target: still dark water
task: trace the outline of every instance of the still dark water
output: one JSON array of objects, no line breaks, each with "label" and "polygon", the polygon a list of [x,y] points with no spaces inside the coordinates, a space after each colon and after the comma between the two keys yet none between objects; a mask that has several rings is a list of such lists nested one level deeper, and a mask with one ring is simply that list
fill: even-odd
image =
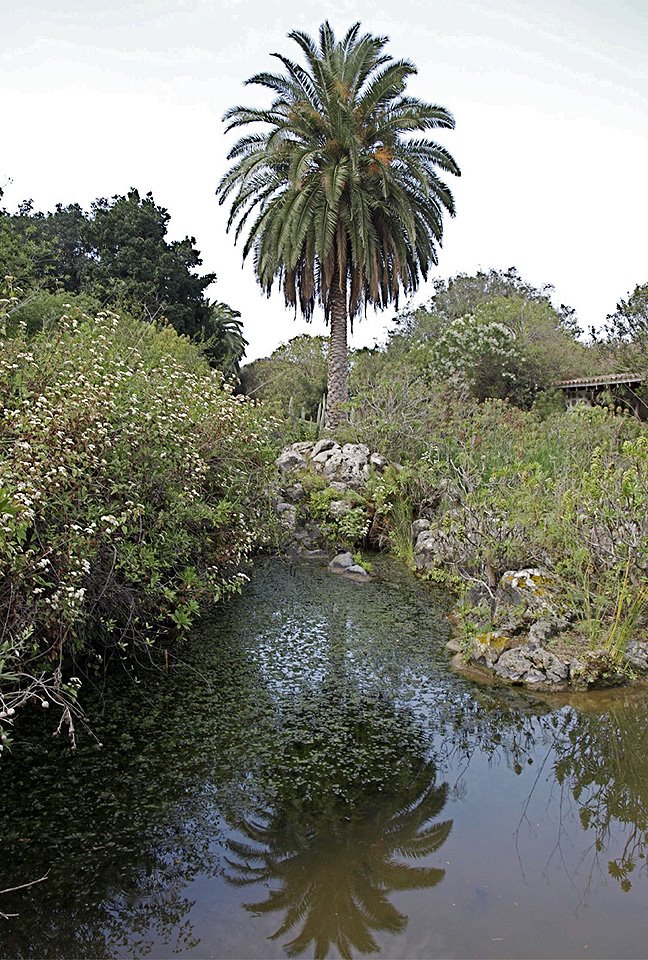
[{"label": "still dark water", "polygon": [[245,592],[184,646],[167,673],[139,668],[137,683],[117,671],[103,688],[83,691],[96,741],[84,734],[75,753],[63,740],[42,739],[38,716],[0,768],[0,890],[48,872],[47,880],[30,890],[0,897],[0,909],[20,916],[0,922],[0,958],[172,958],[341,957],[437,958],[648,957],[648,713],[645,692],[622,693],[566,703],[475,685],[449,671],[444,598],[388,567],[369,585],[348,584],[312,563],[292,569],[276,560],[258,569]]}]

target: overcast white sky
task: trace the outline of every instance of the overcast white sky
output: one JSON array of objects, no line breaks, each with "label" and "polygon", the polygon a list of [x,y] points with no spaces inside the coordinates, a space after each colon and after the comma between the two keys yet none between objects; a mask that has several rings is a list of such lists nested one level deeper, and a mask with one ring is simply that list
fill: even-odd
[{"label": "overcast white sky", "polygon": [[[38,208],[123,193],[134,185],[171,211],[171,236],[195,235],[206,269],[219,274],[211,294],[242,311],[251,358],[269,353],[277,344],[303,332],[322,332],[285,310],[279,290],[268,302],[255,285],[251,261],[242,270],[240,251],[224,230],[225,216],[213,193],[226,165],[227,144],[220,118],[229,105],[252,102],[266,94],[241,85],[255,71],[275,68],[270,51],[297,55],[297,46],[285,36],[294,27],[314,33],[326,17],[340,34],[359,18],[367,31],[389,35],[392,56],[412,58],[420,71],[409,88],[414,95],[444,105],[455,114],[457,128],[442,135],[462,169],[462,180],[453,181],[458,215],[447,226],[437,276],[515,265],[532,284],[553,283],[557,300],[574,306],[582,326],[599,325],[621,297],[648,278],[648,5],[646,0],[372,0],[287,1],[277,8],[265,0],[45,0],[0,0],[0,184],[12,178],[4,200],[9,207],[30,196]],[[393,311],[358,322],[352,344],[367,345],[382,337]],[[416,302],[430,294],[423,287]]]}]

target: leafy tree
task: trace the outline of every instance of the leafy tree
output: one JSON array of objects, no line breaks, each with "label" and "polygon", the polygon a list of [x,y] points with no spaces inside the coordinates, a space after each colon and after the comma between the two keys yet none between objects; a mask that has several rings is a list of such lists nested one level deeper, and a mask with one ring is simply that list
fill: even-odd
[{"label": "leafy tree", "polygon": [[205,290],[215,279],[215,274],[198,275],[194,272],[202,263],[194,238],[185,237],[182,241],[169,242],[166,237],[170,215],[166,209],[156,204],[150,192],[143,199],[137,190],[133,189],[125,196],[116,196],[110,201],[101,198],[92,204],[92,216],[88,219],[87,234],[91,249],[84,286],[86,291],[111,304],[123,304],[131,310],[144,307],[150,317],[165,316],[177,331],[193,337],[201,332],[209,311],[204,295]]},{"label": "leafy tree", "polygon": [[93,313],[102,306],[150,319],[165,318],[178,332],[203,342],[211,364],[236,375],[247,344],[243,336],[240,314],[222,302],[210,304],[204,295],[207,287],[215,280],[215,274],[197,274],[202,261],[193,236],[170,242],[166,236],[171,214],[155,202],[150,192],[143,197],[133,188],[127,195],[95,200],[88,213],[79,204],[57,205],[53,213],[34,212],[31,200],[21,202],[15,215],[0,209],[0,276],[12,275],[25,294],[24,312],[29,312],[29,330],[42,328],[52,317],[52,307],[76,295],[86,299],[78,304]]},{"label": "leafy tree", "polygon": [[387,352],[401,367],[405,364],[440,379],[459,379],[478,400],[488,397],[509,398],[521,405],[529,405],[538,391],[550,389],[562,379],[598,373],[606,365],[598,350],[581,342],[573,310],[563,305],[557,310],[549,299],[552,287],[535,288],[520,278],[515,268],[504,272],[492,270],[471,276],[463,274],[435,283],[436,292],[427,305],[397,317],[397,328],[391,337]]},{"label": "leafy tree", "polygon": [[327,349],[326,338],[319,336],[300,335],[277,348],[270,357],[257,360],[243,368],[241,380],[244,391],[249,395],[274,405],[282,416],[286,416],[291,408],[300,413],[302,408],[307,416],[314,420],[326,389],[327,371],[326,357]]},{"label": "leafy tree", "polygon": [[455,126],[448,110],[405,94],[407,79],[417,71],[409,60],[394,61],[384,50],[389,38],[361,34],[358,22],[338,42],[328,21],[319,28],[319,46],[307,34],[295,30],[289,35],[298,45],[306,61],[305,67],[277,53],[285,72],[256,74],[247,83],[268,87],[276,96],[267,110],[235,106],[225,114],[228,130],[260,124],[263,130],[240,137],[228,156],[234,163],[216,189],[222,204],[233,194],[228,229],[237,221],[236,239],[252,217],[243,251],[244,259],[253,250],[257,279],[268,296],[276,280],[282,286],[286,304],[299,307],[308,320],[318,302],[331,326],[328,365],[328,428],[335,429],[343,422],[348,391],[347,325],[368,304],[382,307],[415,290],[437,260],[437,250],[442,240],[443,212],[454,214],[453,197],[437,170],[459,175],[457,164],[446,149],[418,133]]},{"label": "leafy tree", "polygon": [[648,374],[648,283],[637,285],[627,300],[622,300],[617,304],[615,313],[608,315],[605,332],[617,358],[617,363],[621,363],[629,370]]},{"label": "leafy tree", "polygon": [[543,304],[551,308],[556,318],[556,322],[577,337],[581,334],[574,309],[563,304],[557,309],[550,303],[554,287],[548,283],[539,288],[535,287],[522,278],[515,267],[510,267],[506,271],[491,269],[471,275],[461,273],[447,279],[434,280],[434,294],[424,307],[411,311],[405,311],[395,319],[400,333],[412,333],[427,329],[428,324],[432,333],[434,320],[453,320],[471,313],[479,306],[495,299],[508,298],[527,303]]}]

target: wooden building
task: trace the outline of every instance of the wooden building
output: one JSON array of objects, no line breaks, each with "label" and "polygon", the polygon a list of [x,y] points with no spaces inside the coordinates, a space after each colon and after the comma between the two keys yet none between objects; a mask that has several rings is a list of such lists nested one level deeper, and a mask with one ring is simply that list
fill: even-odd
[{"label": "wooden building", "polygon": [[623,373],[619,374],[607,374],[599,376],[561,381],[558,385],[565,395],[567,408],[582,403],[589,405],[606,404],[606,398],[610,398],[609,402],[626,410],[641,420],[648,421],[648,403],[641,394],[646,382],[646,377],[635,373]]}]

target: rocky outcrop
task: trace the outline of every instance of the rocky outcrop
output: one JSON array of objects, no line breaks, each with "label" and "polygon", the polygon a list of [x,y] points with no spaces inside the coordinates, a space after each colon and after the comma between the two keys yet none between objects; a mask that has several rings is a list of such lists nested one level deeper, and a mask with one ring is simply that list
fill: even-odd
[{"label": "rocky outcrop", "polygon": [[[494,591],[490,592],[487,620],[488,629],[472,638],[462,652],[464,663],[491,671],[493,675],[509,683],[542,690],[587,689],[618,685],[627,679],[624,668],[631,667],[636,675],[648,675],[648,642],[630,642],[621,662],[611,651],[604,649],[582,650],[572,646],[571,653],[568,635],[572,618],[561,607],[556,581],[548,571],[537,567],[505,572]],[[477,604],[482,597],[478,595],[474,598]]]},{"label": "rocky outcrop", "polygon": [[[336,539],[335,531],[364,525],[368,527],[373,511],[363,494],[366,482],[371,473],[384,471],[390,463],[380,454],[372,451],[364,444],[340,444],[328,437],[315,442],[306,441],[293,444],[283,450],[276,461],[281,478],[280,498],[276,506],[284,548],[310,554],[336,546],[341,547],[347,538]],[[329,564],[332,571],[359,582],[371,579],[368,573],[361,565],[355,563],[350,553],[341,553]],[[310,499],[314,493],[324,495],[325,509],[320,505],[316,512]],[[308,479],[308,492],[304,487]]]},{"label": "rocky outcrop", "polygon": [[371,452],[367,445],[349,443],[341,445],[331,439],[324,438],[316,442],[302,442],[293,444],[282,451],[276,462],[279,469],[283,474],[295,473],[310,469],[326,478],[331,482],[342,483],[348,489],[361,489],[372,470],[382,472],[388,465],[388,461],[381,454]]}]

